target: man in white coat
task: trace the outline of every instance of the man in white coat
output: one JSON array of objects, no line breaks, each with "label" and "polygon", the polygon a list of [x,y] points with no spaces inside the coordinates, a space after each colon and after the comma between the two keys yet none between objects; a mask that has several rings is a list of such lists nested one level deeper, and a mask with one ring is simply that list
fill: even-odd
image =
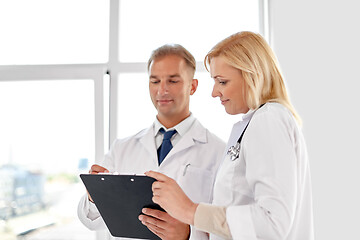
[{"label": "man in white coat", "polygon": [[[187,50],[180,45],[165,45],[153,51],[148,63],[149,81],[149,88],[152,101],[158,113],[154,122],[151,126],[128,138],[115,140],[106,156],[100,165],[92,165],[90,173],[95,174],[102,172],[111,172],[141,174],[149,170],[159,171],[176,180],[189,197],[195,202],[211,202],[214,179],[225,148],[225,143],[201,125],[189,110],[190,96],[194,94],[198,85],[198,80],[194,78],[196,60]],[[139,220],[158,236],[163,239],[209,239],[206,234],[176,220],[166,213],[157,210],[147,209],[144,215],[139,216]],[[78,208],[78,215],[81,222],[91,230],[98,230],[107,228],[91,198],[87,193],[80,200]],[[172,148],[163,160],[158,158],[163,156],[162,148],[164,135],[171,130],[175,130],[170,138]],[[109,232],[109,239],[121,239],[112,237]]]}]

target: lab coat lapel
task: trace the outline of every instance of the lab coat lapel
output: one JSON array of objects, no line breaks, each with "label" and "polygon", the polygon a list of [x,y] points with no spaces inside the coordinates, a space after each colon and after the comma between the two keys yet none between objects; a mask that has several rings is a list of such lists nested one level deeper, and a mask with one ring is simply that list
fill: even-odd
[{"label": "lab coat lapel", "polygon": [[156,145],[155,147],[154,129],[153,125],[147,129],[143,133],[143,134],[138,136],[139,140],[139,141],[142,145],[148,152],[149,154],[149,158],[151,158],[156,164],[157,165],[158,163]]},{"label": "lab coat lapel", "polygon": [[195,120],[194,124],[193,124],[189,130],[181,139],[171,150],[164,160],[171,158],[174,155],[180,152],[192,147],[195,143],[196,141],[206,143],[207,141],[206,129],[201,125],[199,121]]}]

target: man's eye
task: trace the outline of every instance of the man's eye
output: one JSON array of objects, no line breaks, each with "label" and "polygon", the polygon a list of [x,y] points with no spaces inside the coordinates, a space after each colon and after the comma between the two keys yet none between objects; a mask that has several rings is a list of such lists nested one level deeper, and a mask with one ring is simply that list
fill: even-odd
[{"label": "man's eye", "polygon": [[223,81],[221,80],[220,79],[219,84],[224,85],[228,82],[227,81]]},{"label": "man's eye", "polygon": [[177,83],[179,81],[177,80],[171,80],[168,82],[173,83]]},{"label": "man's eye", "polygon": [[149,81],[153,84],[156,84],[160,82],[161,81],[155,80],[151,80]]}]

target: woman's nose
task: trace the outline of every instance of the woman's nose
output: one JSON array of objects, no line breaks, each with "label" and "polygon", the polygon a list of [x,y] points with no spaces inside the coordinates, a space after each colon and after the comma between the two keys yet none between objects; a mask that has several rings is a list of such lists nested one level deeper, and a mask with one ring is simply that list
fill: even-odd
[{"label": "woman's nose", "polygon": [[221,95],[216,86],[216,85],[215,83],[212,91],[212,94],[211,94],[213,98],[217,97],[221,97],[219,96]]}]

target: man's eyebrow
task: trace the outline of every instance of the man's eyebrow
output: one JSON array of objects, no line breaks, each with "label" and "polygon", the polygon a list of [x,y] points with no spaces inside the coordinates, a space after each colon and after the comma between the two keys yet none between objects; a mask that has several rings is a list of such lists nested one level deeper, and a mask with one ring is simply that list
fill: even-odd
[{"label": "man's eyebrow", "polygon": [[[167,78],[175,78],[180,77],[180,74],[172,74],[167,76],[169,77]],[[159,79],[159,77],[155,75],[150,75],[149,78],[152,78]]]},{"label": "man's eyebrow", "polygon": [[180,75],[178,74],[174,74],[169,76],[171,78],[180,77]]}]

